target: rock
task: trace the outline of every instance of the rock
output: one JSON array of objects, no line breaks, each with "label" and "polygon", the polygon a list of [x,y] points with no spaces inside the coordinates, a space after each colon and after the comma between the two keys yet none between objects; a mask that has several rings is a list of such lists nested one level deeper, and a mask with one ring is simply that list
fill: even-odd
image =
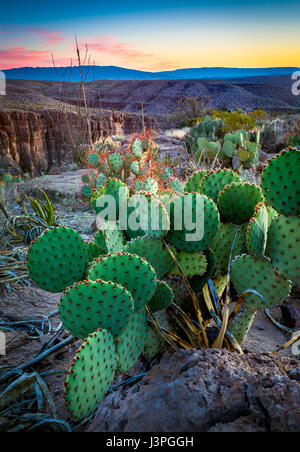
[{"label": "rock", "polygon": [[270,159],[276,155],[277,154],[271,153],[267,153],[261,150],[260,152],[259,150],[259,161],[263,163],[265,163]]},{"label": "rock", "polygon": [[300,384],[298,380],[299,361],[287,358],[281,358],[266,354],[249,354],[242,356],[222,350],[199,350],[179,351],[172,355],[166,354],[158,364],[138,383],[130,388],[122,387],[121,390],[107,396],[100,406],[89,428],[90,432],[201,432],[216,431],[269,432],[300,432]]},{"label": "rock", "polygon": [[[33,111],[11,110],[0,111],[0,167],[2,171],[12,170],[16,173],[28,173],[32,175],[38,175],[49,170],[51,167],[60,166],[67,161],[73,162],[75,150],[70,143],[79,139],[83,142],[88,141],[81,129],[85,130],[83,126],[79,127],[76,113],[66,113],[52,109]],[[142,126],[140,117],[134,114],[119,112],[102,112],[97,116],[92,117],[92,127],[93,139],[96,143],[102,135],[122,135],[140,131]],[[151,118],[145,117],[145,123],[147,127],[153,127],[154,122]]]}]

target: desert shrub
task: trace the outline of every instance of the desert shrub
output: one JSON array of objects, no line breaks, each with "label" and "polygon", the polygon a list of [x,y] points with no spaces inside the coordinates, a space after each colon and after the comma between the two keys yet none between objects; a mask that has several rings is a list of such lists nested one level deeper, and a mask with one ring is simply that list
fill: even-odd
[{"label": "desert shrub", "polygon": [[284,141],[287,146],[298,147],[300,146],[300,120],[298,120],[294,125],[291,130],[287,133]]}]

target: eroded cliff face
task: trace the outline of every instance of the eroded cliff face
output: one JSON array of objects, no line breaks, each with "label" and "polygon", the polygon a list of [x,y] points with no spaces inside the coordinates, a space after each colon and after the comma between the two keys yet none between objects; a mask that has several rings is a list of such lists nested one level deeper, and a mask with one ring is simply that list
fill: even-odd
[{"label": "eroded cliff face", "polygon": [[[77,114],[53,110],[37,111],[8,111],[0,111],[0,171],[10,170],[17,173],[28,173],[35,175],[48,171],[53,166],[59,166],[65,162],[73,160],[74,148],[71,141],[78,142],[78,138],[85,134],[78,129],[84,130],[84,126],[79,127]],[[106,112],[92,117],[92,128],[93,140],[97,141],[101,136],[114,135],[127,135],[141,130],[142,126],[141,118],[133,114],[118,112]],[[146,127],[154,127],[154,120],[150,118],[145,118]]]}]

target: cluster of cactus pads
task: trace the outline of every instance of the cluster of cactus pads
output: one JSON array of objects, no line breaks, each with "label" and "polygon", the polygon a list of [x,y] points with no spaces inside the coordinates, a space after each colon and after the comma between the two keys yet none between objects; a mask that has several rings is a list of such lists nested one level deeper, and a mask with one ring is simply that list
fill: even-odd
[{"label": "cluster of cactus pads", "polygon": [[[200,171],[191,176],[183,186],[183,193],[165,193],[139,192],[146,199],[142,209],[137,193],[131,196],[125,183],[116,179],[109,179],[94,196],[92,203],[97,213],[102,213],[98,202],[105,193],[116,197],[119,210],[123,204],[128,214],[133,214],[133,204],[140,207],[137,220],[154,208],[155,231],[148,222],[137,228],[121,225],[121,217],[112,226],[108,218],[102,221],[111,227],[99,230],[93,242],[87,244],[74,230],[63,227],[47,230],[33,243],[29,251],[27,261],[32,279],[44,290],[58,292],[63,291],[59,308],[60,317],[66,329],[75,336],[84,340],[71,365],[65,388],[65,403],[72,416],[82,418],[92,411],[103,398],[117,371],[124,371],[132,366],[142,352],[150,358],[161,348],[161,338],[147,326],[145,305],[154,312],[170,306],[174,295],[164,279],[178,278],[183,271],[194,291],[199,293],[209,280],[213,280],[217,293],[221,297],[226,285],[228,273],[239,296],[243,295],[244,300],[237,314],[231,321],[229,329],[239,343],[243,342],[258,310],[278,305],[288,297],[292,282],[300,286],[300,150],[290,149],[279,154],[266,164],[261,177],[261,185],[245,183],[232,170]],[[201,233],[198,237],[196,222],[201,225]],[[175,216],[183,206],[181,219]],[[186,215],[194,228],[187,227]],[[117,196],[121,188],[121,198]]]},{"label": "cluster of cactus pads", "polygon": [[[64,326],[74,337],[83,339],[83,343],[73,359],[65,385],[65,406],[71,416],[77,419],[82,419],[93,411],[105,395],[117,371],[125,372],[135,363],[147,345],[146,355],[150,359],[158,350],[158,337],[148,329],[145,306],[148,305],[153,312],[163,309],[173,301],[173,293],[166,283],[159,280],[153,265],[142,257],[128,252],[106,253],[113,246],[122,246],[123,242],[117,241],[121,231],[116,230],[99,231],[93,243],[86,243],[75,230],[65,227],[57,227],[45,231],[31,246],[27,256],[27,264],[31,277],[42,289],[53,292],[62,292],[59,308],[59,315]],[[150,247],[150,259],[158,265],[160,256],[154,256],[155,245]]]},{"label": "cluster of cactus pads", "polygon": [[211,119],[208,115],[203,121],[191,129],[190,133],[186,138],[186,147],[188,151],[193,157],[196,162],[203,161],[212,162],[216,160],[227,163],[231,162],[233,168],[236,169],[240,167],[250,168],[258,162],[261,146],[259,143],[259,135],[257,135],[257,142],[250,141],[248,134],[245,130],[238,130],[234,133],[222,134],[223,127],[223,123],[221,119]]},{"label": "cluster of cactus pads", "polygon": [[134,136],[125,153],[120,151],[112,150],[106,151],[102,149],[93,151],[87,155],[87,173],[82,176],[82,195],[84,200],[88,201],[91,197],[93,190],[99,190],[104,183],[109,179],[116,178],[129,185],[132,192],[146,191],[154,194],[158,191],[159,185],[163,186],[173,183],[173,169],[158,159],[157,150],[153,140],[153,134],[151,130],[146,130],[140,135]]},{"label": "cluster of cactus pads", "polygon": [[0,191],[1,189],[5,189],[5,187],[11,183],[16,182],[21,182],[22,180],[23,179],[19,176],[14,176],[9,173],[6,173],[1,176],[0,177]]}]

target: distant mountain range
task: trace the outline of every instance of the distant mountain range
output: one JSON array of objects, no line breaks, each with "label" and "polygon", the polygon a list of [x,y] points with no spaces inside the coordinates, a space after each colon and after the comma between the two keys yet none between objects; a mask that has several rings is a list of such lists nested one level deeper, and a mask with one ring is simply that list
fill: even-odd
[{"label": "distant mountain range", "polygon": [[[219,67],[178,69],[178,70],[158,72],[150,72],[135,70],[113,66],[84,66],[83,71],[85,81],[106,80],[175,80],[206,79],[227,80],[266,76],[289,76],[294,72],[299,70],[300,68],[285,67],[259,68],[227,68]],[[51,67],[23,67],[3,71],[8,79],[38,80],[43,81],[69,81],[76,82],[80,81],[80,74],[78,68],[62,67],[55,68]]]}]

